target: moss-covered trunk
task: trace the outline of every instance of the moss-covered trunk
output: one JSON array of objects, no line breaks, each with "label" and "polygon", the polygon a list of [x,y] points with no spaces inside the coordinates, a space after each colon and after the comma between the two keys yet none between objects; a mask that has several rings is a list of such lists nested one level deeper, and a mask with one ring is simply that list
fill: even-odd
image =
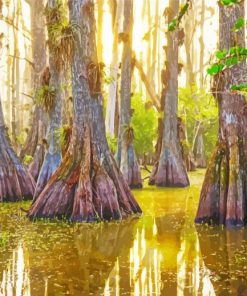
[{"label": "moss-covered trunk", "polygon": [[120,122],[118,140],[117,158],[117,162],[124,177],[127,182],[131,188],[142,188],[142,183],[140,169],[134,149],[133,142],[133,130],[131,127],[131,87],[132,65],[132,40],[133,18],[133,0],[126,0],[124,3],[124,26],[122,35],[123,47],[122,59],[121,68],[121,86],[120,109]]},{"label": "moss-covered trunk", "polygon": [[[150,185],[156,184],[157,186],[172,187],[185,187],[189,185],[189,181],[183,160],[182,155],[181,147],[178,135],[178,124],[177,120],[178,104],[178,28],[176,30],[167,34],[168,41],[167,50],[167,61],[166,78],[168,81],[167,89],[163,89],[162,97],[165,97],[165,107],[163,120],[164,124],[159,160],[155,166],[149,181]],[[179,10],[179,0],[170,0],[170,6],[168,18],[169,24],[177,14]]]},{"label": "moss-covered trunk", "polygon": [[75,41],[72,65],[73,98],[74,108],[74,116],[73,129],[70,144],[67,152],[62,160],[61,164],[37,199],[32,206],[28,214],[29,218],[65,218],[70,220],[79,222],[84,221],[91,222],[97,220],[102,220],[121,219],[126,216],[135,213],[140,213],[141,211],[121,173],[117,167],[116,163],[110,152],[106,139],[103,114],[102,97],[100,83],[100,74],[96,51],[95,32],[94,5],[92,0],[72,0],[69,4],[71,22],[81,29],[74,36]]},{"label": "moss-covered trunk", "polygon": [[[240,94],[231,91],[231,85],[243,83],[246,75],[246,63],[241,63],[223,71],[215,79],[214,94],[219,103],[219,133],[217,146],[212,158],[208,169],[206,175],[201,193],[200,201],[196,219],[197,224],[205,222],[211,223],[222,224],[229,226],[241,226],[247,223],[247,203],[246,205],[247,194],[247,103],[245,98]],[[244,18],[244,2],[227,7],[220,4],[220,50],[227,49],[235,45],[237,40],[239,46],[245,47],[245,32],[244,28],[240,30],[236,33],[232,30],[238,18]]]}]

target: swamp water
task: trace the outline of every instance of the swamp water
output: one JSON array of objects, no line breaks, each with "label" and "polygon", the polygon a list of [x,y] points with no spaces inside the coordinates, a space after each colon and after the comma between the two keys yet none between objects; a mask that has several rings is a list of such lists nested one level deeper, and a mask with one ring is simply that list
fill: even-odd
[{"label": "swamp water", "polygon": [[71,224],[59,222],[47,222],[43,221],[32,223],[27,220],[20,207],[28,209],[30,203],[8,204],[0,204],[0,296],[22,296],[95,295],[113,296],[132,295],[162,295],[166,296],[187,295],[222,295],[235,295],[240,296],[247,295],[247,229],[237,230],[227,230],[220,227],[196,227],[193,222],[197,208],[200,188],[203,180],[204,171],[190,173],[191,187],[186,189],[158,189],[154,187],[145,186],[143,190],[135,190],[134,194],[145,214],[139,219],[134,219],[118,223],[101,223],[92,225],[82,224]]}]

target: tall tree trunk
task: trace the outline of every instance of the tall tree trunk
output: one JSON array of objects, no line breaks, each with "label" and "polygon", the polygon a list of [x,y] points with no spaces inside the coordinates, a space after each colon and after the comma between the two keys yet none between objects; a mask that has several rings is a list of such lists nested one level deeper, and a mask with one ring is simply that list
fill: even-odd
[{"label": "tall tree trunk", "polygon": [[196,81],[195,72],[194,74],[193,68],[194,64],[193,55],[193,44],[195,32],[195,25],[196,27],[195,20],[195,16],[194,9],[193,7],[189,10],[188,14],[189,14],[187,18],[186,17],[185,28],[185,36],[184,41],[186,56],[186,65],[185,69],[186,73],[186,86],[192,89],[193,85],[195,85]]},{"label": "tall tree trunk", "polygon": [[200,89],[203,89],[204,85],[204,54],[205,50],[204,37],[205,13],[205,8],[206,10],[205,4],[205,0],[202,0],[201,5],[201,11],[200,28],[200,34],[201,34],[199,39],[200,47]]},{"label": "tall tree trunk", "polygon": [[[36,93],[39,88],[49,84],[49,78],[50,74],[47,68],[45,68],[46,64],[46,42],[45,29],[44,6],[44,0],[38,1],[33,0],[30,2],[31,8],[31,16],[32,38],[33,60],[34,59],[32,76],[34,93]],[[20,159],[23,160],[26,154],[27,155],[34,157],[29,166],[29,171],[35,180],[37,180],[44,158],[44,149],[43,140],[46,136],[47,124],[47,116],[41,106],[40,107],[37,103],[34,108],[30,125],[31,127],[24,145],[20,152]]]},{"label": "tall tree trunk", "polygon": [[203,134],[204,132],[203,126],[203,122],[201,121],[197,121],[196,123],[195,134],[194,136],[192,150],[195,158],[196,166],[200,168],[206,168],[206,160],[205,151]]},{"label": "tall tree trunk", "polygon": [[[205,168],[206,166],[205,146],[204,142],[203,131],[203,123],[200,121],[196,121],[195,128],[195,133],[193,143],[193,152],[197,167],[201,168]],[[200,89],[202,90],[204,86],[204,57],[205,53],[204,34],[205,10],[205,0],[202,0],[201,4],[201,8],[200,29],[200,35],[199,39],[200,49],[200,66],[199,70],[200,72],[200,80],[199,78],[200,85]]]},{"label": "tall tree trunk", "polygon": [[[193,146],[193,151],[197,167],[201,168],[205,168],[206,166],[205,145],[204,143],[203,130],[202,122],[197,121],[196,124],[196,130],[197,132],[195,136],[195,140]],[[201,34],[199,39],[200,47],[200,89],[202,90],[204,87],[204,57],[205,53],[204,34],[205,10],[205,0],[202,0],[201,5],[201,9],[200,30],[200,34]]]},{"label": "tall tree trunk", "polygon": [[130,125],[131,123],[131,87],[132,65],[132,40],[133,18],[133,0],[126,0],[124,3],[124,27],[123,50],[121,67],[121,90],[120,113],[120,123],[118,140],[117,161],[120,169],[123,174],[125,179],[131,188],[142,188],[142,183],[140,169],[134,149],[133,142],[134,138],[133,134],[133,130]]},{"label": "tall tree trunk", "polygon": [[103,24],[104,10],[103,12],[104,4],[104,0],[99,0],[97,1],[98,11],[97,28],[97,46],[98,58],[99,62],[103,62]]},{"label": "tall tree trunk", "polygon": [[[168,41],[167,52],[167,65],[168,87],[166,92],[164,89],[165,101],[165,106],[163,122],[164,122],[163,129],[161,152],[159,158],[159,160],[155,166],[150,178],[149,184],[167,187],[185,187],[189,185],[189,181],[183,161],[180,143],[178,136],[178,122],[177,118],[178,104],[178,28],[176,30],[167,34]],[[168,18],[169,24],[177,14],[179,10],[179,0],[170,0],[170,8]]]},{"label": "tall tree trunk", "polygon": [[[47,18],[48,33],[49,43],[49,63],[50,75],[49,88],[55,92],[54,101],[53,105],[49,111],[50,125],[47,132],[48,145],[49,145],[48,149],[46,152],[44,159],[37,182],[34,198],[35,199],[37,198],[44,188],[48,181],[60,164],[62,156],[61,154],[60,133],[62,117],[62,83],[61,66],[57,64],[57,53],[53,47],[52,37],[50,31],[54,23],[61,21],[62,20],[55,18],[57,17],[49,16]],[[47,8],[52,11],[52,10],[56,10],[59,4],[58,0],[48,0],[47,4]]]},{"label": "tall tree trunk", "polygon": [[[32,178],[17,157],[12,147],[11,148],[10,140],[6,131],[6,127],[4,121],[3,111],[2,107],[1,94],[0,97],[0,202],[6,201],[10,202],[20,201],[24,199],[32,199],[34,191],[35,184]],[[2,12],[1,10],[2,6],[0,1],[0,20],[2,17]]]},{"label": "tall tree trunk", "polygon": [[[185,66],[186,74],[186,85],[191,91],[191,93],[192,99],[197,100],[196,96],[193,91],[194,91],[194,88],[193,88],[196,84],[196,75],[194,71],[194,53],[193,55],[194,47],[194,40],[196,29],[197,23],[195,15],[195,7],[193,7],[197,4],[193,3],[195,4],[190,8],[188,17],[187,17],[185,25],[185,37],[184,41],[186,56],[186,68]],[[194,154],[195,161],[197,160],[195,156],[199,154],[199,148],[201,152],[204,152],[204,147],[202,147],[202,145],[204,146],[203,136],[199,133],[201,147],[195,147],[196,150],[198,150],[198,153]],[[193,163],[192,168],[189,164],[189,162],[185,162],[187,163],[186,167],[188,172],[189,171],[194,170],[194,160],[192,160]],[[206,158],[205,157],[205,155],[201,155],[201,156],[200,160],[198,157],[198,166],[201,167],[202,161],[202,157]],[[192,157],[193,152],[189,147],[189,142],[188,144],[189,152],[190,157]],[[198,131],[201,133],[201,129]],[[200,142],[196,142],[197,145]],[[195,124],[198,125],[198,123]]]},{"label": "tall tree trunk", "polygon": [[186,121],[183,121],[181,117],[180,119],[178,116],[178,136],[179,138],[182,151],[182,156],[184,163],[184,164],[187,169],[187,171],[195,171],[196,167],[192,153],[188,143],[188,140],[186,126]]},{"label": "tall tree trunk", "polygon": [[[147,40],[147,47],[146,52],[147,50],[147,57],[146,55],[147,61],[146,63],[147,67],[146,72],[150,81],[151,81],[152,77],[151,78],[152,67],[151,63],[152,53],[152,45],[151,38]],[[151,9],[150,5],[151,5],[149,0],[147,0],[145,4],[146,4],[147,13],[148,23],[148,27],[150,31],[151,32],[152,29],[152,24]],[[149,98],[149,95],[147,91],[146,94],[147,98]]]},{"label": "tall tree trunk", "polygon": [[13,25],[13,36],[14,50],[12,64],[12,73],[11,77],[12,81],[12,86],[11,107],[11,134],[13,146],[16,151],[17,151],[18,146],[17,141],[17,121],[16,117],[17,93],[18,88],[17,87],[18,84],[17,77],[19,71],[18,66],[19,61],[18,58],[19,53],[18,49],[19,37],[18,27],[19,23],[19,1],[16,1],[18,2],[14,4],[13,15],[12,13]]},{"label": "tall tree trunk", "polygon": [[157,49],[158,45],[157,43],[158,39],[159,13],[159,0],[156,0],[155,7],[155,16],[154,23],[153,38],[152,57],[152,63],[150,75],[152,85],[155,90],[156,88],[156,82],[155,84],[156,79],[156,75],[154,74],[158,73],[156,71],[157,67]]},{"label": "tall tree trunk", "polygon": [[92,0],[72,0],[69,5],[71,22],[81,29],[79,34],[75,34],[74,39],[74,48],[72,64],[73,97],[74,103],[74,118],[72,135],[68,151],[64,157],[61,164],[50,180],[29,211],[28,216],[33,219],[42,217],[51,218],[65,218],[79,222],[84,221],[91,222],[97,220],[102,220],[121,219],[126,216],[135,213],[140,213],[141,211],[121,173],[118,169],[115,161],[111,154],[107,143],[104,124],[100,76],[99,65],[97,59],[95,32],[94,5]]},{"label": "tall tree trunk", "polygon": [[[247,103],[245,99],[241,94],[232,92],[230,88],[234,84],[243,83],[246,71],[246,63],[241,63],[225,70],[215,78],[214,94],[219,103],[219,133],[217,146],[210,163],[205,178],[201,193],[198,211],[196,218],[196,223],[201,223],[205,222],[210,223],[223,224],[227,226],[242,226],[246,224],[247,218],[246,202],[247,194],[247,113]],[[236,46],[245,46],[245,28],[240,29],[238,33],[233,32],[233,28],[238,18],[245,18],[244,0],[239,3],[228,7],[220,4],[219,45],[221,50]]]},{"label": "tall tree trunk", "polygon": [[120,22],[122,11],[123,2],[122,0],[118,0],[116,5],[116,10],[112,10],[117,14],[113,17],[115,21],[114,20],[113,37],[113,44],[112,53],[113,51],[112,59],[110,67],[110,77],[112,77],[112,81],[109,86],[109,96],[107,101],[106,116],[105,125],[106,123],[106,132],[112,136],[116,135],[115,134],[115,116],[117,108],[117,99],[118,81],[119,59],[119,51],[118,40],[119,42],[118,36],[119,32]]}]

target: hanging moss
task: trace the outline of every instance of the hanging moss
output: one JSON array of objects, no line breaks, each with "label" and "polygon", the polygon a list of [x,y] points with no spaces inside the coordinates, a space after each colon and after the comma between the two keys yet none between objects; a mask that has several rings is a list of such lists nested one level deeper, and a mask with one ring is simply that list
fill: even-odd
[{"label": "hanging moss", "polygon": [[123,137],[126,142],[127,145],[131,145],[133,142],[135,137],[134,136],[134,131],[133,127],[129,126],[125,126],[123,133]]},{"label": "hanging moss", "polygon": [[46,85],[42,87],[41,87],[37,90],[35,98],[35,102],[40,105],[44,108],[46,112],[50,112],[50,110],[52,110],[55,104],[56,94],[56,90],[52,87]]}]

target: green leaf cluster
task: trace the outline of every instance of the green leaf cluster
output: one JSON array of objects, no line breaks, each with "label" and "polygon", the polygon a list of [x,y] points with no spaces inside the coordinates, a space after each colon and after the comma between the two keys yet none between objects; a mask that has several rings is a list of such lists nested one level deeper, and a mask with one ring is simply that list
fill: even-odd
[{"label": "green leaf cluster", "polygon": [[228,51],[225,49],[221,50],[223,51],[218,50],[215,55],[218,60],[217,62],[212,65],[207,69],[207,73],[212,76],[213,76],[228,68],[229,68],[241,62],[247,58],[247,49],[242,47],[234,46],[236,47],[231,47]]},{"label": "green leaf cluster", "polygon": [[24,157],[23,164],[24,162],[24,165],[28,166],[33,159],[34,158],[30,155],[27,155],[27,153]]},{"label": "green leaf cluster", "polygon": [[179,12],[178,16],[175,17],[168,25],[168,31],[174,31],[179,25],[183,17],[186,13],[188,10],[190,6],[190,0],[187,0],[186,4],[182,6]]},{"label": "green leaf cluster", "polygon": [[244,84],[232,85],[231,90],[236,91],[247,92],[247,83],[242,83]]},{"label": "green leaf cluster", "polygon": [[229,6],[235,4],[239,3],[243,0],[220,0],[220,3],[223,5]]},{"label": "green leaf cluster", "polygon": [[232,30],[233,32],[237,32],[245,26],[245,22],[244,18],[238,18]]}]

